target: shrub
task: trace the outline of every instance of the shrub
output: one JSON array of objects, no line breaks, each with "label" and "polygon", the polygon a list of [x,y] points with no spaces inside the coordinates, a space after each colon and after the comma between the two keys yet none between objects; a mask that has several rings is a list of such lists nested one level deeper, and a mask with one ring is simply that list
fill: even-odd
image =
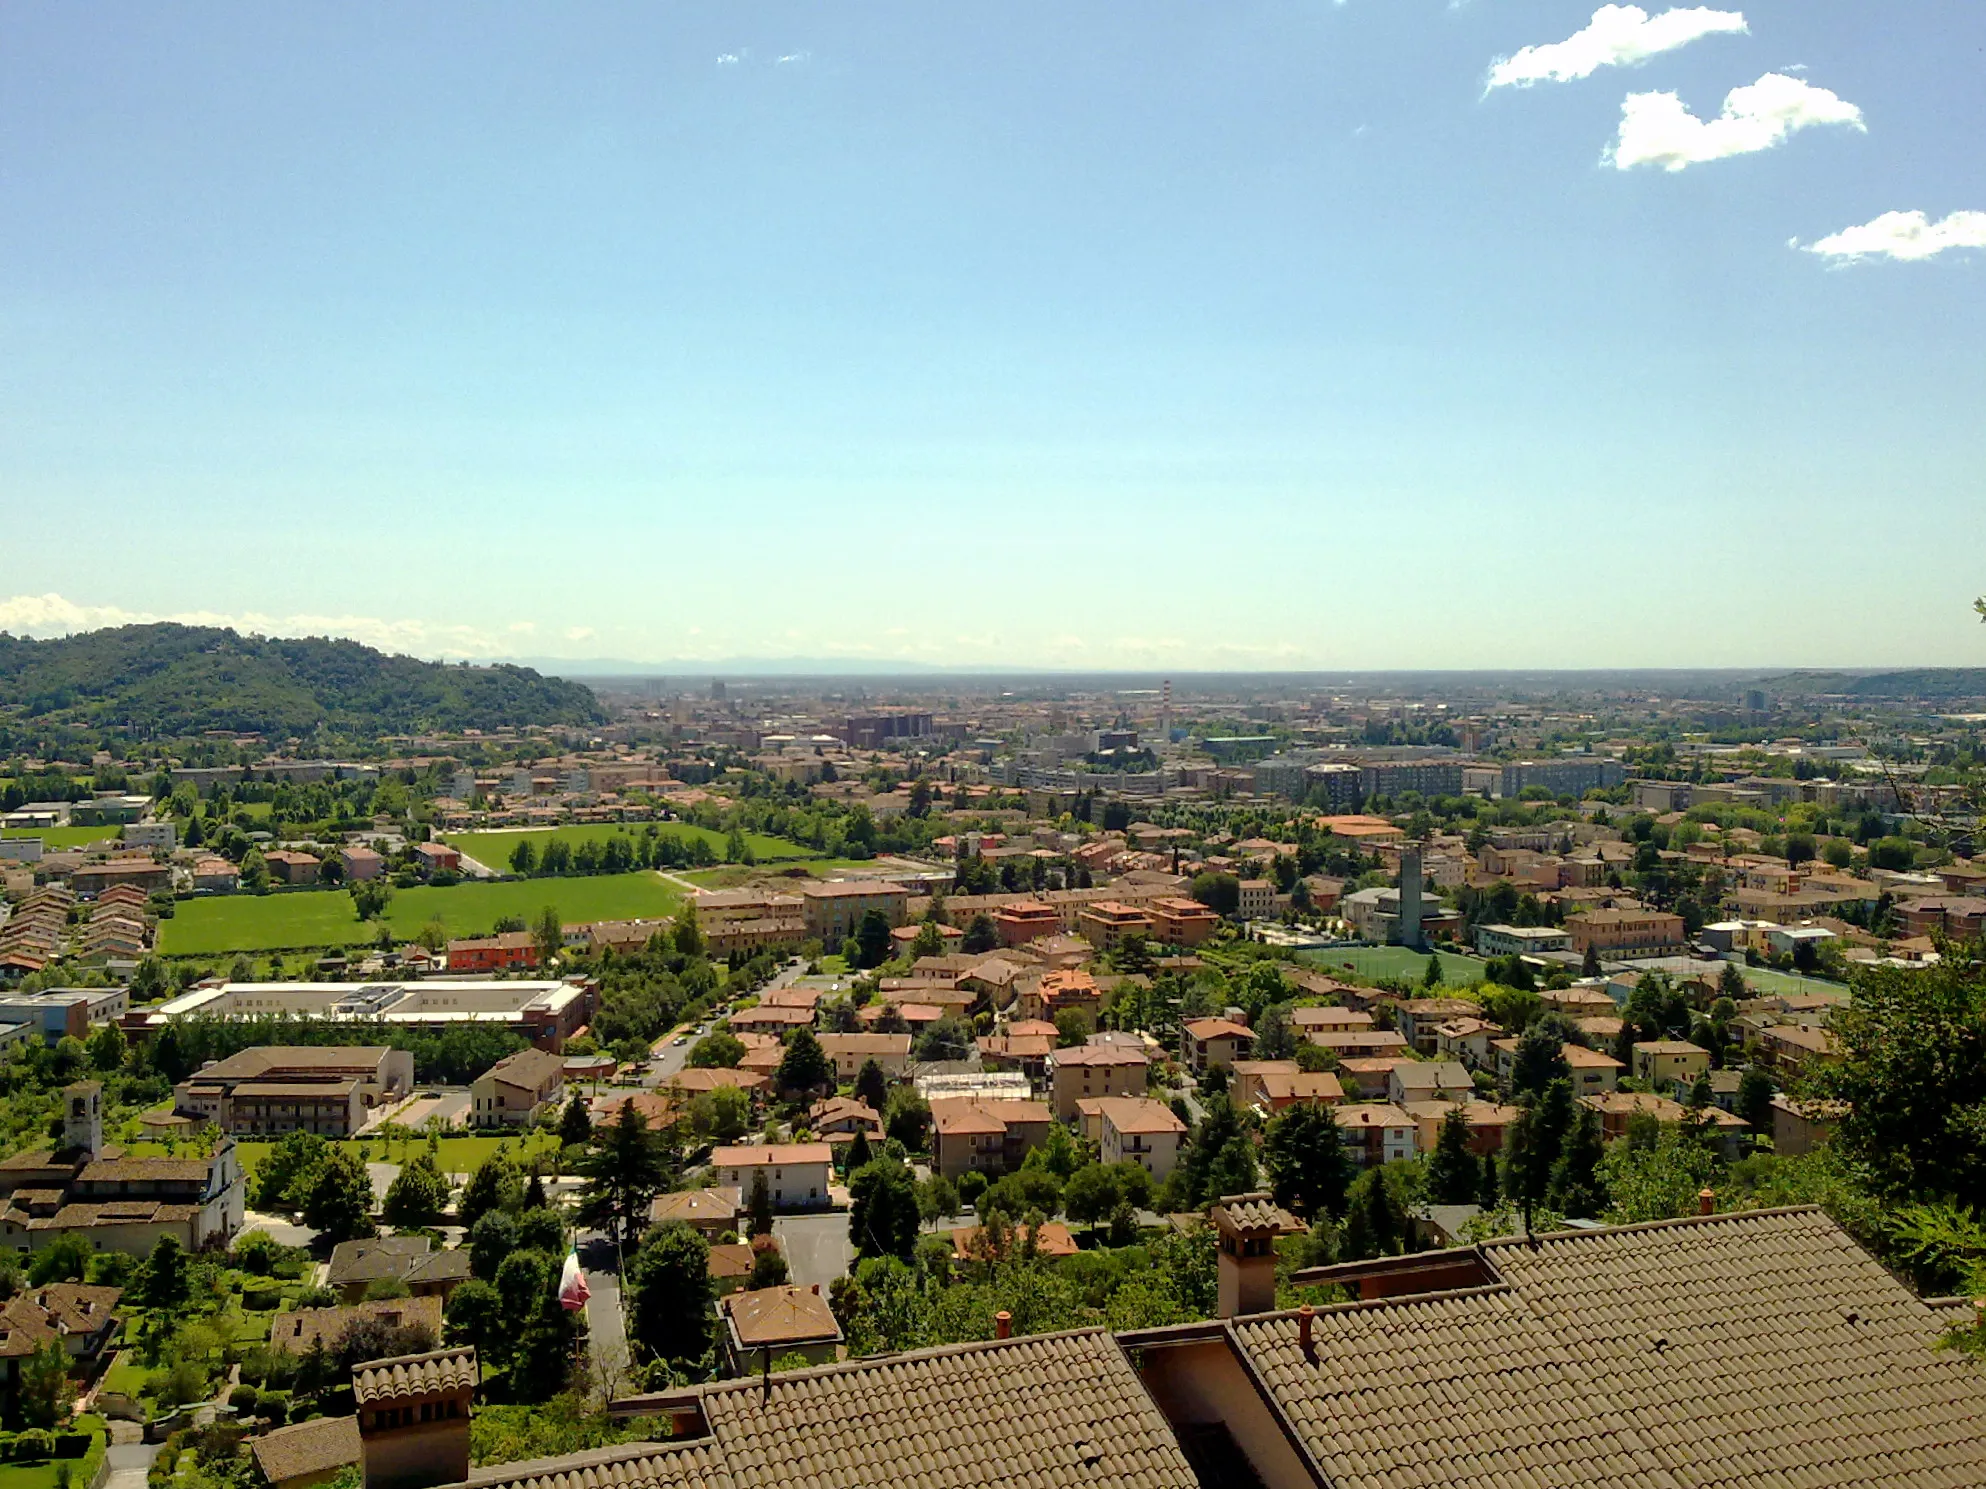
[{"label": "shrub", "polygon": [[228,1403],[237,1413],[246,1414],[252,1413],[256,1405],[258,1393],[254,1385],[242,1384],[232,1388],[228,1398]]},{"label": "shrub", "polygon": [[32,1461],[45,1460],[53,1456],[54,1445],[52,1435],[45,1430],[32,1428],[23,1431],[15,1438],[14,1457],[17,1461]]},{"label": "shrub", "polygon": [[54,1444],[54,1455],[58,1458],[68,1458],[81,1457],[88,1453],[92,1438],[88,1432],[60,1432],[55,1435]]},{"label": "shrub", "polygon": [[277,1309],[281,1301],[281,1293],[273,1289],[258,1289],[244,1292],[242,1302],[245,1309],[257,1311],[271,1311]]},{"label": "shrub", "polygon": [[279,1391],[263,1391],[256,1397],[256,1410],[258,1415],[266,1419],[273,1425],[281,1425],[286,1421],[290,1403],[290,1399],[287,1393]]}]

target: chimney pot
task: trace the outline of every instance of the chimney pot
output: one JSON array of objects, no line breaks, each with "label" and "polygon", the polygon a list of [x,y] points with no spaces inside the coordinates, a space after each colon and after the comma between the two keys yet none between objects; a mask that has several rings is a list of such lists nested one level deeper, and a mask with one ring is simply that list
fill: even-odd
[{"label": "chimney pot", "polygon": [[1313,1327],[1314,1309],[1310,1304],[1303,1304],[1298,1311],[1299,1334],[1301,1348],[1307,1360],[1314,1357]]},{"label": "chimney pot", "polygon": [[1011,1337],[1011,1313],[1004,1309],[997,1312],[995,1316],[996,1338],[1001,1339],[1007,1339]]},{"label": "chimney pot", "polygon": [[1713,1189],[1706,1187],[1699,1192],[1698,1198],[1700,1215],[1707,1216],[1716,1214],[1716,1193]]},{"label": "chimney pot", "polygon": [[811,1291],[813,1295],[818,1295],[820,1291],[819,1283],[811,1284]]}]

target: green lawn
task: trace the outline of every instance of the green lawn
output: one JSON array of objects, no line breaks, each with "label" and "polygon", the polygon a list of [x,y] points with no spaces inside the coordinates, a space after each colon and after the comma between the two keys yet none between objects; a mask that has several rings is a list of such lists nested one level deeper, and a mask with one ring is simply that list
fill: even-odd
[{"label": "green lawn", "polygon": [[1844,996],[1849,992],[1848,984],[1778,971],[1774,969],[1741,966],[1740,969],[1750,989],[1759,995],[1776,994],[1821,993]]},{"label": "green lawn", "polygon": [[[1360,976],[1375,980],[1383,977],[1404,978],[1418,985],[1426,969],[1428,955],[1405,947],[1344,948],[1299,953],[1298,959],[1327,973],[1349,969]],[[1487,963],[1476,958],[1444,951],[1440,953],[1444,986],[1468,986],[1480,981],[1485,974]]]},{"label": "green lawn", "polygon": [[115,825],[101,826],[0,829],[0,835],[9,838],[40,838],[48,852],[84,846],[89,844],[117,840],[122,829]]},{"label": "green lawn", "polygon": [[[396,939],[411,940],[431,921],[438,920],[452,937],[487,934],[499,918],[516,915],[529,924],[549,904],[568,922],[670,916],[680,907],[682,892],[650,871],[625,874],[497,882],[469,882],[447,887],[425,886],[394,891],[385,916]],[[370,943],[377,935],[376,927],[358,920],[352,896],[342,890],[311,890],[282,893],[201,898],[180,903],[173,918],[160,922],[160,950],[167,956],[207,956],[240,952],[340,947]]]},{"label": "green lawn", "polygon": [[[639,839],[649,824],[621,824],[573,825],[554,828],[452,833],[444,835],[444,841],[499,873],[508,870],[511,854],[519,841],[530,841],[537,851],[556,838],[574,850],[584,842],[603,843],[616,834]],[[748,832],[744,838],[754,856],[762,861],[807,858],[811,850],[793,842]],[[702,838],[720,858],[727,849],[727,835],[685,823],[656,823],[658,835],[674,837],[686,843]]]},{"label": "green lawn", "polygon": [[[562,1149],[556,1133],[533,1133],[506,1138],[474,1135],[447,1136],[440,1139],[440,1165],[444,1172],[467,1176],[501,1148],[526,1168],[534,1157],[554,1158]],[[425,1150],[426,1140],[425,1136],[403,1142],[390,1142],[376,1138],[359,1140],[357,1145],[366,1149],[372,1162],[403,1163]],[[245,1173],[252,1175],[274,1147],[274,1143],[258,1141],[238,1141],[236,1151]],[[130,1156],[166,1156],[162,1145],[141,1143],[124,1146]]]}]

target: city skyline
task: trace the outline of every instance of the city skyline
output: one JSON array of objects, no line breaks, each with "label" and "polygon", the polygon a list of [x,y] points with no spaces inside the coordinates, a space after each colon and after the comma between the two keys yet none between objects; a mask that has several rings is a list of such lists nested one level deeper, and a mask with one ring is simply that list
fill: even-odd
[{"label": "city skyline", "polygon": [[1951,5],[1906,21],[1843,3],[1637,7],[1541,0],[1351,0],[1333,5],[1013,7],[996,16],[788,5],[537,15],[438,5],[415,14],[212,6],[178,14],[20,6],[0,21],[0,126],[8,140],[0,470],[9,516],[0,628],[35,636],[159,618],[353,638],[422,657],[708,665],[741,659],[1087,671],[1879,667],[1978,663],[1982,368],[1985,108],[1971,73],[1986,15]]}]

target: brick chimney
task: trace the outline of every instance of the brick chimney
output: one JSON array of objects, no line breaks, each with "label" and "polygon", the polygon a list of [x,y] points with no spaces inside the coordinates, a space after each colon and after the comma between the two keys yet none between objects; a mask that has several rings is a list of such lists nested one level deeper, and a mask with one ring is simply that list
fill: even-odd
[{"label": "brick chimney", "polygon": [[1300,1233],[1305,1227],[1275,1203],[1267,1192],[1222,1197],[1209,1214],[1218,1234],[1217,1291],[1217,1316],[1224,1318],[1270,1311],[1275,1306],[1275,1241],[1280,1235]]},{"label": "brick chimney", "polygon": [[470,1444],[469,1427],[473,1395],[479,1377],[475,1350],[457,1348],[356,1364],[352,1374],[366,1489],[424,1489],[460,1482],[468,1477]]}]

